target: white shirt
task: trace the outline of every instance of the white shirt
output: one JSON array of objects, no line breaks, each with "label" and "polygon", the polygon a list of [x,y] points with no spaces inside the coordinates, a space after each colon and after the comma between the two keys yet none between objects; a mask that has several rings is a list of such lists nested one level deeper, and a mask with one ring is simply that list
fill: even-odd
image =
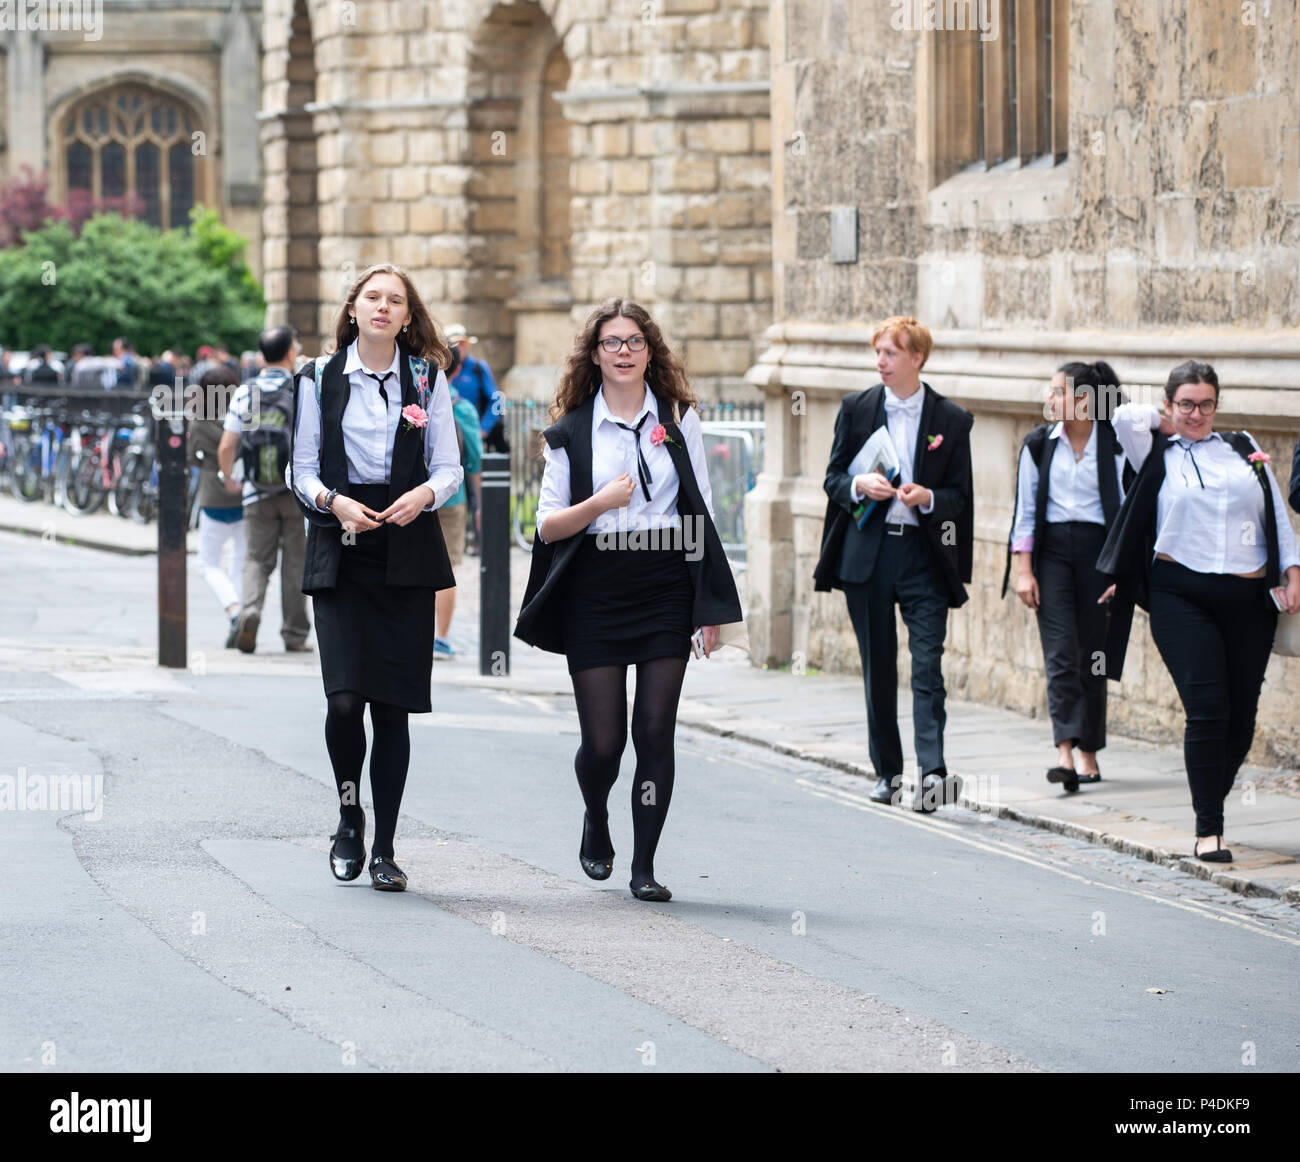
[{"label": "white shirt", "polygon": [[[650,436],[659,420],[655,398],[647,383],[639,412],[628,426],[633,428],[648,412],[648,416],[638,436],[617,426],[620,421],[608,409],[603,388],[595,396],[592,418],[592,495],[624,472],[637,481],[631,500],[625,509],[611,509],[600,514],[585,530],[587,534],[614,533],[624,529],[681,527],[677,510],[678,478],[667,444],[653,445]],[[545,466],[537,512],[538,528],[548,514],[571,506],[570,467],[566,448],[553,449],[543,444]],[[679,426],[702,498],[712,518],[712,497],[702,439],[702,427],[697,410],[689,408]],[[651,478],[649,502],[645,500],[638,472],[636,449],[639,442]]]},{"label": "white shirt", "polygon": [[[1165,554],[1194,572],[1248,574],[1263,568],[1267,562],[1267,537],[1264,524],[1264,499],[1255,468],[1245,460],[1216,432],[1198,441],[1172,440],[1165,453],[1165,479],[1158,494],[1156,552]],[[1116,408],[1112,421],[1122,447],[1135,469],[1140,468],[1152,448],[1152,432],[1159,427],[1162,412],[1151,404],[1129,403]],[[1277,524],[1280,569],[1284,573],[1291,565],[1300,565],[1295,535],[1287,516],[1282,494],[1270,468],[1263,467],[1272,491]]]},{"label": "white shirt", "polygon": [[[383,385],[389,401],[385,405],[376,380],[366,373],[383,374],[363,367],[355,339],[347,350],[343,373],[348,376],[351,390],[341,421],[350,483],[379,484],[389,483],[394,440],[401,420],[402,394],[400,379],[401,350],[395,346],[394,358],[386,370],[392,374]],[[433,503],[422,510],[430,513],[457,492],[463,476],[449,390],[444,373],[438,369],[427,409],[428,421],[423,433],[427,483],[434,496]],[[315,498],[328,489],[320,479],[320,433],[321,413],[311,379],[302,379],[299,391],[299,404],[292,470],[293,485],[306,504],[319,508]]]},{"label": "white shirt", "polygon": [[[895,487],[914,482],[913,463],[918,432],[924,400],[924,386],[920,387],[911,395],[904,399],[895,395],[889,387],[885,386],[884,404],[887,428],[900,463],[900,475]],[[915,511],[896,497],[891,500],[885,519],[885,523],[919,525]],[[918,507],[927,514],[933,510],[933,495],[930,501]],[[850,487],[851,498],[856,502],[862,499],[851,482]]]},{"label": "white shirt", "polygon": [[[1045,517],[1047,523],[1077,522],[1104,525],[1105,519],[1098,480],[1097,455],[1097,426],[1094,422],[1081,458],[1077,462],[1067,438],[1063,447],[1057,449],[1051,461],[1048,494]],[[1012,552],[1032,551],[1039,469],[1026,446],[1021,451],[1018,473],[1017,502],[1012,538]],[[1124,454],[1122,450],[1115,455],[1118,498],[1122,502],[1124,495],[1122,476]],[[1050,440],[1060,440],[1064,431],[1064,422],[1058,422],[1047,435]]]}]

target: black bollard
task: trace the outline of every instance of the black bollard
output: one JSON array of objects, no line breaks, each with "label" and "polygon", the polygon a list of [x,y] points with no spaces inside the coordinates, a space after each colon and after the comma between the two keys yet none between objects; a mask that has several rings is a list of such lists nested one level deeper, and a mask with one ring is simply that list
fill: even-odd
[{"label": "black bollard", "polygon": [[485,453],[482,459],[481,482],[482,509],[481,514],[480,577],[480,675],[505,676],[509,674],[510,626],[510,456],[504,453]]},{"label": "black bollard", "polygon": [[186,532],[188,527],[189,505],[185,423],[178,402],[160,414],[157,423],[158,487],[158,596],[159,666],[184,669],[187,664]]}]

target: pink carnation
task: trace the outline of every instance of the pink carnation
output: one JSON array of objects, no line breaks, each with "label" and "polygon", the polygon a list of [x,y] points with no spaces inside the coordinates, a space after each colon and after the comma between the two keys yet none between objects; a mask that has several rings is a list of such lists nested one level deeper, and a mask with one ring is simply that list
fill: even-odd
[{"label": "pink carnation", "polygon": [[1248,456],[1248,460],[1253,463],[1268,464],[1271,458],[1268,453],[1261,451],[1257,451],[1252,453]]},{"label": "pink carnation", "polygon": [[404,407],[401,414],[403,419],[413,428],[422,429],[427,426],[428,416],[424,409],[415,404]]},{"label": "pink carnation", "polygon": [[937,450],[941,445],[943,441],[943,434],[938,434],[929,437],[927,451]]},{"label": "pink carnation", "polygon": [[659,447],[664,441],[666,437],[666,430],[664,425],[660,424],[654,427],[650,434],[650,440],[653,446]]}]

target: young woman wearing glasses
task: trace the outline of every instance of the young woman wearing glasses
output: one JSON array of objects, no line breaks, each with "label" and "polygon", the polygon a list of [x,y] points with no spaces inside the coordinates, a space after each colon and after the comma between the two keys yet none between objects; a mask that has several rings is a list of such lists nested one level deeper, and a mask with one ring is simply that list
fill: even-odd
[{"label": "young woman wearing glasses", "polygon": [[706,658],[717,645],[720,626],[742,620],[733,578],[712,519],[712,501],[699,418],[685,372],[646,309],[633,302],[613,298],[594,311],[574,344],[551,411],[555,422],[545,431],[545,460],[531,573],[514,635],[531,644],[567,656],[582,734],[574,765],[586,809],[579,855],[582,868],[591,879],[605,880],[612,872],[614,854],[606,802],[618,775],[627,735],[627,669],[636,666],[636,690],[630,729],[637,760],[632,792],[633,849],[630,888],[636,899],[664,902],[672,893],[655,879],[654,858],[673,790],[675,713],[695,630]]},{"label": "young woman wearing glasses", "polygon": [[[1133,601],[1148,608],[1153,639],[1176,685],[1185,713],[1184,756],[1196,817],[1195,856],[1209,862],[1230,862],[1231,852],[1223,846],[1224,802],[1252,743],[1259,695],[1280,611],[1300,612],[1300,557],[1279,488],[1265,456],[1248,432],[1214,432],[1220,382],[1210,364],[1187,360],[1173,369],[1165,386],[1163,412],[1150,405],[1131,403],[1117,409],[1113,421],[1121,444],[1138,473],[1099,559],[1097,568],[1117,579],[1116,608],[1131,617]],[[1118,677],[1124,656],[1107,657],[1109,676]]]}]

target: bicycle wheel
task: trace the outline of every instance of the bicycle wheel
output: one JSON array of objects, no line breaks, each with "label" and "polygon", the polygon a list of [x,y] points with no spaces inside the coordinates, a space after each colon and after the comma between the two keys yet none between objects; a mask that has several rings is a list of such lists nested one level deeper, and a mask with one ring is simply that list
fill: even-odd
[{"label": "bicycle wheel", "polygon": [[15,442],[10,480],[10,491],[15,498],[25,503],[33,503],[42,499],[44,489],[40,466],[40,446],[30,439],[23,439]]},{"label": "bicycle wheel", "polygon": [[95,453],[96,445],[84,445],[71,455],[65,476],[63,498],[64,508],[73,515],[82,516],[94,513],[104,504],[105,496],[102,481],[102,471]]}]

